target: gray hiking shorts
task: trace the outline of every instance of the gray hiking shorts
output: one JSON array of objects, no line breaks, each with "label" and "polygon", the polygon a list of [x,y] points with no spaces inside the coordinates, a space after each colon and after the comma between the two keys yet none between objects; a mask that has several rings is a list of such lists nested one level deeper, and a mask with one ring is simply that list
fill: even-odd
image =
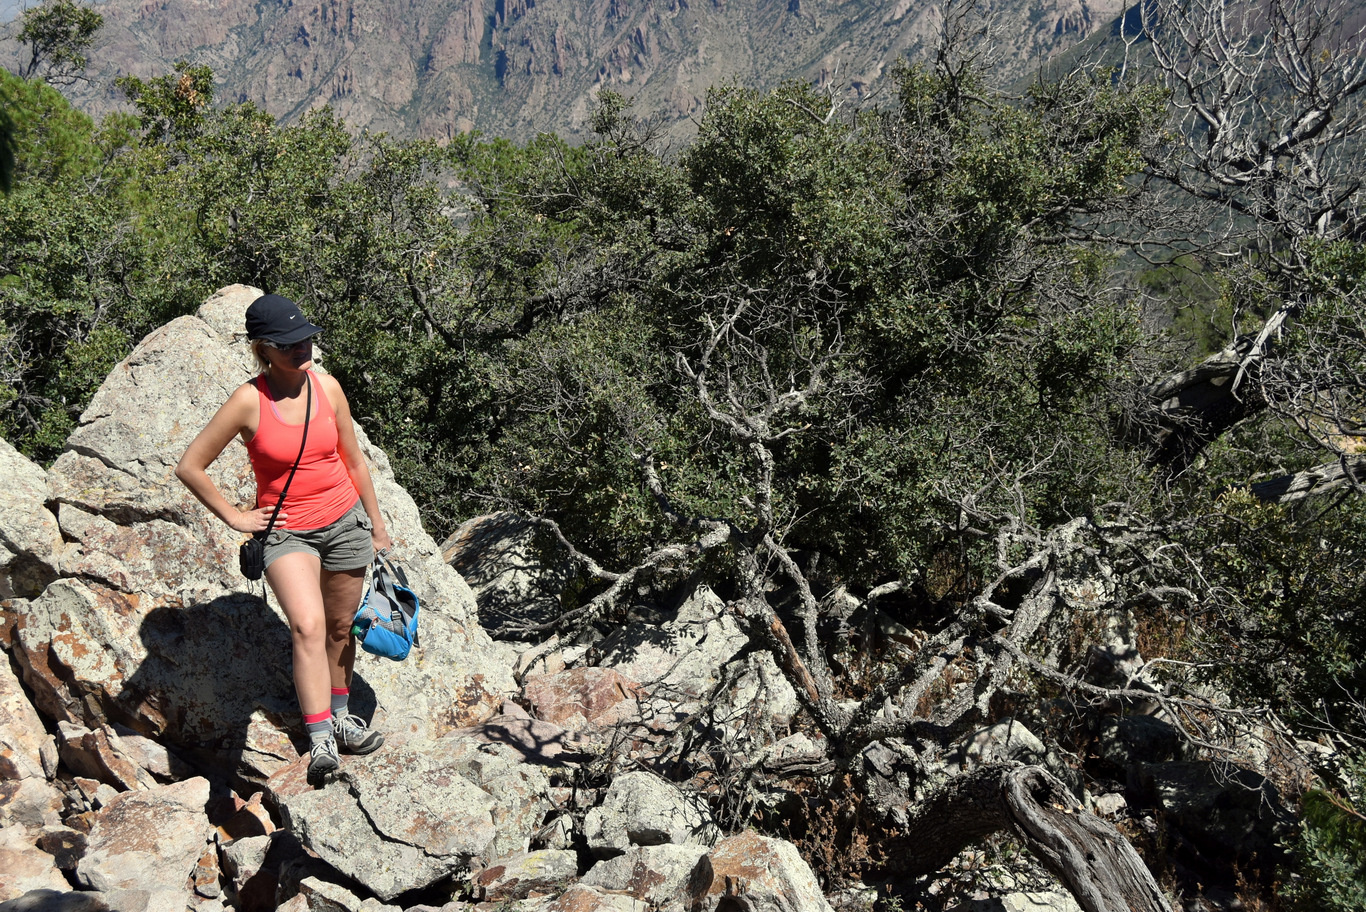
[{"label": "gray hiking shorts", "polygon": [[286,554],[298,552],[310,553],[319,558],[323,568],[330,571],[345,571],[363,568],[369,565],[374,556],[371,534],[373,525],[358,498],[356,503],[336,521],[319,529],[296,531],[272,530],[266,540],[264,551],[264,561],[267,568],[276,559]]}]

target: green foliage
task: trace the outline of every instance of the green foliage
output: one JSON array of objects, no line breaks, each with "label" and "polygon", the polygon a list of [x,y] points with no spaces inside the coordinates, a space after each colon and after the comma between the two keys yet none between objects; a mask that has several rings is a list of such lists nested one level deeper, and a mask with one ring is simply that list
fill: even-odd
[{"label": "green foliage", "polygon": [[1168,263],[1144,270],[1137,276],[1140,287],[1164,308],[1163,318],[1172,324],[1172,335],[1182,343],[1182,362],[1201,360],[1219,351],[1231,342],[1235,334],[1234,308],[1219,279],[1202,263],[1190,256],[1180,256]]},{"label": "green foliage", "polygon": [[86,188],[98,181],[106,153],[90,120],[70,107],[57,91],[44,84],[0,72],[0,100],[11,119],[17,162],[12,193],[0,200],[0,319],[5,330],[0,338],[4,373],[10,393],[0,405],[0,426],[8,440],[38,458],[49,458],[59,451],[78,414],[104,376],[126,349],[126,333],[116,325],[121,307],[116,243],[118,206],[90,195]]},{"label": "green foliage", "polygon": [[[600,140],[575,151],[545,139],[521,148],[470,138],[453,155],[476,195],[463,259],[482,313],[507,312],[507,299],[528,302],[505,317],[498,351],[496,444],[482,454],[480,481],[493,497],[556,516],[578,541],[614,561],[629,561],[668,530],[641,479],[639,460],[651,458],[674,508],[685,514],[726,518],[744,528],[756,523],[757,443],[774,457],[767,493],[790,545],[830,555],[835,570],[864,580],[902,573],[941,545],[937,528],[954,525],[960,497],[972,493],[987,515],[1014,511],[1020,479],[1029,477],[1025,508],[1036,521],[1084,509],[1090,498],[1133,479],[1128,460],[1116,459],[1097,414],[1139,333],[1137,315],[1103,289],[1106,263],[1071,245],[1034,242],[1123,195],[1136,137],[1154,118],[1152,99],[1096,82],[1034,96],[1020,106],[959,97],[945,80],[908,70],[898,111],[839,118],[827,99],[797,85],[764,94],[733,86],[712,90],[696,141],[674,160],[650,150],[648,127],[631,119],[628,104],[609,96],[596,114]],[[1080,129],[1086,110],[1101,111],[1100,124]]]},{"label": "green foliage", "polygon": [[1198,556],[1202,572],[1220,583],[1219,598],[1207,601],[1193,618],[1192,657],[1199,660],[1218,659],[1203,666],[1230,692],[1241,694],[1248,703],[1261,702],[1275,706],[1284,719],[1307,733],[1331,729],[1356,738],[1366,737],[1366,718],[1361,715],[1360,697],[1366,690],[1366,520],[1358,509],[1340,508],[1299,516],[1287,507],[1261,504],[1245,492],[1231,491],[1198,522],[1185,543]]},{"label": "green foliage", "polygon": [[1348,784],[1340,790],[1326,788],[1309,790],[1303,797],[1301,830],[1297,853],[1303,881],[1289,892],[1297,908],[1338,912],[1356,912],[1366,907],[1366,755],[1358,755],[1346,761],[1343,780]]},{"label": "green foliage", "polygon": [[16,161],[15,156],[16,134],[16,128],[8,110],[6,106],[0,108],[0,193],[8,194],[11,190]]},{"label": "green foliage", "polygon": [[25,80],[0,70],[0,106],[9,125],[9,143],[15,159],[14,182],[49,183],[78,178],[87,174],[99,163],[100,153],[95,143],[95,128],[89,117],[73,109],[58,91],[39,81]]},{"label": "green foliage", "polygon": [[[903,571],[931,549],[968,490],[989,513],[1014,509],[1018,479],[1033,478],[1024,507],[1035,519],[1072,512],[1116,482],[1102,425],[1092,419],[1136,338],[1134,314],[1102,288],[1107,266],[1075,245],[1034,243],[1122,195],[1132,149],[1149,120],[1148,99],[1099,81],[1038,90],[1016,105],[918,71],[905,71],[897,110],[849,117],[831,110],[828,99],[796,84],[766,94],[731,86],[713,90],[697,140],[674,159],[660,153],[624,99],[605,94],[594,117],[599,140],[578,148],[546,135],[524,146],[467,136],[448,146],[353,136],[325,109],[286,128],[250,105],[214,106],[209,70],[182,64],[165,77],[121,81],[137,112],[62,141],[55,128],[22,167],[46,176],[7,202],[6,324],[14,339],[46,326],[45,357],[25,360],[20,395],[5,405],[6,431],[35,454],[51,454],[101,369],[154,323],[186,311],[217,286],[241,281],[292,295],[328,330],[322,348],[376,442],[385,447],[438,533],[488,503],[510,503],[559,517],[573,537],[609,560],[628,561],[670,533],[640,474],[649,459],[677,511],[753,524],[756,472],[794,545],[830,551],[847,571],[874,577]],[[21,83],[30,116],[56,127],[63,108]],[[77,251],[100,251],[95,270],[79,274]],[[52,177],[98,171],[81,187]],[[775,460],[763,470],[755,444]]]},{"label": "green foliage", "polygon": [[68,83],[75,80],[87,65],[86,53],[103,23],[103,17],[92,8],[69,0],[44,0],[43,4],[25,10],[22,16],[23,24],[17,37],[19,42],[29,46],[29,61],[20,74],[25,80],[40,76],[50,83]]},{"label": "green foliage", "polygon": [[137,108],[142,133],[149,144],[184,144],[193,140],[210,115],[209,108],[213,98],[212,73],[208,67],[179,61],[172,74],[145,80],[135,76],[121,76],[114,82]]}]

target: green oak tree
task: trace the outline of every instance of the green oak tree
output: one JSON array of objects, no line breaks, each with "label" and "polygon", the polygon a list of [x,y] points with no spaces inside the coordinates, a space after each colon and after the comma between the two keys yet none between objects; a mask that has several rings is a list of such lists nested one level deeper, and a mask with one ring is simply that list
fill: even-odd
[{"label": "green oak tree", "polygon": [[17,74],[26,79],[40,78],[53,85],[66,85],[81,79],[87,63],[86,55],[103,23],[103,17],[89,5],[68,0],[45,0],[40,5],[24,10],[17,40],[28,47],[28,60]]}]

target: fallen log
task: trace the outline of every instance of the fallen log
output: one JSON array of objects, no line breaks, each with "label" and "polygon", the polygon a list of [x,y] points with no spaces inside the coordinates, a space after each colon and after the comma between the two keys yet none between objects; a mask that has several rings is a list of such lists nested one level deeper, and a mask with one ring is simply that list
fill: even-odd
[{"label": "fallen log", "polygon": [[1251,484],[1247,487],[1255,497],[1264,503],[1288,504],[1348,487],[1366,484],[1366,457],[1345,458],[1296,473],[1282,476]]},{"label": "fallen log", "polygon": [[1131,844],[1115,827],[1085,810],[1062,782],[1040,767],[1001,763],[984,765],[958,776],[909,811],[906,826],[884,843],[888,868],[902,875],[930,874],[946,865],[959,851],[996,832],[1009,832],[1068,888],[1084,912],[1174,912],[1170,903]]}]

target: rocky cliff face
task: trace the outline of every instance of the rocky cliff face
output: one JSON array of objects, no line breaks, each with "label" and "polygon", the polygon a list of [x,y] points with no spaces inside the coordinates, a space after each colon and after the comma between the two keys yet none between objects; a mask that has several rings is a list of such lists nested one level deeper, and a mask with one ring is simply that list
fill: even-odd
[{"label": "rocky cliff face", "polygon": [[[123,72],[145,77],[167,73],[178,58],[208,64],[218,76],[221,100],[251,100],[286,120],[328,104],[353,126],[403,136],[444,137],[473,129],[524,140],[542,130],[582,136],[596,91],[606,86],[636,99],[639,112],[661,114],[675,135],[687,135],[710,86],[729,80],[761,88],[795,78],[865,97],[899,55],[917,58],[935,45],[943,6],[904,0],[275,0],[111,0],[100,5],[107,24],[91,57],[91,84],[71,90],[80,106],[101,114],[121,103],[111,79]],[[1123,8],[1119,0],[1006,0],[972,24],[991,28],[999,76],[1013,78],[1107,23]],[[0,59],[16,53],[12,42],[0,42]]]}]

